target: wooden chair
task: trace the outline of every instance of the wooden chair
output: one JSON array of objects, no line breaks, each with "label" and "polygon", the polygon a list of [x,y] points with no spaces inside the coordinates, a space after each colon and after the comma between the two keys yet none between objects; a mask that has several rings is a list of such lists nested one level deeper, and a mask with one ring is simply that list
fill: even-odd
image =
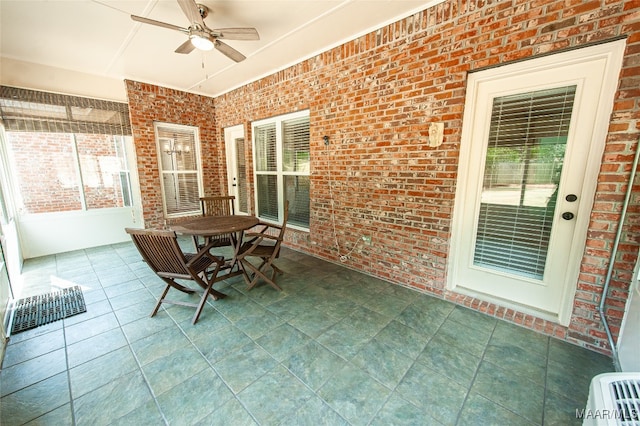
[{"label": "wooden chair", "polygon": [[[282,291],[281,287],[276,284],[275,279],[277,273],[284,273],[272,262],[279,257],[281,244],[284,238],[288,216],[288,200],[285,204],[284,216],[282,226],[263,223],[259,224],[263,228],[258,232],[244,233],[250,239],[244,242],[240,248],[237,259],[242,266],[244,278],[248,285],[247,290],[251,290],[258,282],[260,277],[277,290]],[[247,259],[252,257],[259,258],[261,262],[258,267]],[[266,271],[269,267],[273,270],[270,278],[266,275]],[[249,272],[253,272],[253,276],[249,276]],[[272,243],[264,244],[267,241],[272,241]]]},{"label": "wooden chair", "polygon": [[[210,196],[208,197],[200,197],[202,216],[226,216],[235,214],[234,201],[236,196]],[[226,234],[207,238],[203,241],[196,236],[192,237],[197,251],[199,251],[206,245],[211,244],[211,248],[231,246],[233,235],[229,234]]]},{"label": "wooden chair", "polygon": [[[225,297],[225,295],[213,289],[213,284],[225,277],[218,277],[219,272],[225,264],[224,260],[219,256],[212,256],[208,250],[202,250],[198,254],[184,253],[179,245],[175,231],[125,228],[148,266],[167,284],[151,314],[153,318],[163,303],[187,306],[197,308],[191,323],[196,323],[209,295],[215,300]],[[191,294],[197,291],[179,283],[175,280],[182,280],[193,281],[203,289],[202,296],[198,304],[166,299],[168,292],[172,288],[185,293]]]}]

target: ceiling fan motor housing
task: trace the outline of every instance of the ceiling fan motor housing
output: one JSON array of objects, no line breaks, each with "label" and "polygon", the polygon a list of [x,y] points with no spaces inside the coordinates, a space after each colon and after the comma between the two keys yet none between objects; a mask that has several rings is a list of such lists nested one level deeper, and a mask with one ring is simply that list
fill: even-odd
[{"label": "ceiling fan motor housing", "polygon": [[198,11],[201,17],[204,19],[208,16],[209,10],[209,9],[207,6],[200,4],[197,3],[196,6],[198,7]]}]

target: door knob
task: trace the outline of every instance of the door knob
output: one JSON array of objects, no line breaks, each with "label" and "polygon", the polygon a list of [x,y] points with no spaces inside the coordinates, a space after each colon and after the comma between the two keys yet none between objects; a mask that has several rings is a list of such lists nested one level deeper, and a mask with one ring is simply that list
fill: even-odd
[{"label": "door knob", "polygon": [[577,200],[577,196],[574,194],[569,194],[564,198],[569,202],[575,202]]},{"label": "door knob", "polygon": [[562,214],[562,218],[566,220],[570,220],[574,218],[574,214],[570,212],[565,212]]}]

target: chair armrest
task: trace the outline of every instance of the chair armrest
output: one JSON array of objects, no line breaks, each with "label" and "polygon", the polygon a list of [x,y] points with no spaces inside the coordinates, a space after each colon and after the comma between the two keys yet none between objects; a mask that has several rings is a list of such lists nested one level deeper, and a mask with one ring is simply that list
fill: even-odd
[{"label": "chair armrest", "polygon": [[266,232],[270,229],[276,229],[281,231],[282,227],[278,225],[274,225],[261,222],[254,227],[262,227],[262,229],[256,232],[256,231],[251,232],[251,231],[244,233],[244,236],[249,238],[243,242],[247,243],[252,243],[258,238],[262,239],[266,238],[278,241],[280,239]]}]

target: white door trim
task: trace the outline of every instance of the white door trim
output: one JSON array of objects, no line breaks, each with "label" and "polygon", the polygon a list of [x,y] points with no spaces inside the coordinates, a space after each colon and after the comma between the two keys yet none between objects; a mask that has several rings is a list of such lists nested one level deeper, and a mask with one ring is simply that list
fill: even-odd
[{"label": "white door trim", "polygon": [[236,214],[248,214],[248,212],[243,212],[239,209],[240,204],[237,178],[238,173],[237,166],[237,156],[238,158],[237,148],[235,142],[238,137],[244,139],[246,148],[246,140],[244,126],[241,124],[225,128],[224,129],[224,134],[226,158],[228,194],[237,197],[234,201],[234,207]]},{"label": "white door trim", "polygon": [[[604,150],[610,117],[627,40],[619,40],[612,42],[542,57],[470,74],[468,79],[462,130],[458,177],[452,224],[452,234],[447,275],[447,289],[468,295],[527,313],[565,325],[569,325],[575,291],[586,240],[590,214],[596,189],[598,175]],[[463,288],[456,280],[461,257],[456,255],[461,247],[463,235],[462,231],[464,215],[475,207],[466,204],[465,196],[471,188],[467,171],[470,162],[479,160],[472,154],[471,141],[473,134],[474,118],[479,108],[487,108],[487,105],[478,105],[481,84],[503,79],[518,77],[526,78],[528,73],[555,69],[559,66],[565,66],[582,63],[588,61],[604,61],[604,77],[600,92],[592,136],[591,148],[587,158],[587,166],[582,194],[583,198],[577,218],[575,231],[570,250],[570,261],[567,267],[566,279],[558,313],[542,312],[523,305]]]}]

